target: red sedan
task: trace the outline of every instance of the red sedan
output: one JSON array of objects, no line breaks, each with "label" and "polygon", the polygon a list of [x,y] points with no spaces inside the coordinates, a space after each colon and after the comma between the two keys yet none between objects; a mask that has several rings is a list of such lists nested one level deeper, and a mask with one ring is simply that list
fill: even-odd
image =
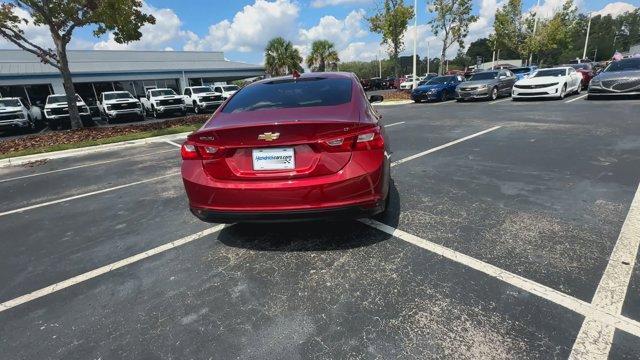
[{"label": "red sedan", "polygon": [[595,75],[595,71],[591,63],[580,63],[576,64],[569,64],[565,66],[573,67],[576,71],[582,75],[582,80],[581,84],[583,90],[588,88],[591,81]]},{"label": "red sedan", "polygon": [[356,76],[346,73],[311,73],[296,77],[271,78],[251,84],[239,91],[220,107],[202,128],[190,135],[182,147],[182,176],[193,214],[204,221],[221,223],[356,217],[369,217],[385,211],[388,197],[390,166],[384,132],[377,114],[369,102],[382,100],[382,96],[373,96],[368,100]]}]

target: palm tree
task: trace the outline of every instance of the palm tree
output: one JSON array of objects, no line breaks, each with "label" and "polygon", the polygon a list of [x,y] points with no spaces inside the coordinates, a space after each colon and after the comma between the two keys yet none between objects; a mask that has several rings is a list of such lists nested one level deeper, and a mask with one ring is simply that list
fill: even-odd
[{"label": "palm tree", "polygon": [[313,71],[317,71],[324,72],[329,64],[333,68],[340,60],[337,52],[333,43],[327,40],[317,40],[312,43],[312,47],[311,52],[308,56],[306,60],[307,66]]},{"label": "palm tree", "polygon": [[276,37],[269,41],[265,49],[265,71],[272,76],[281,76],[289,74],[294,71],[302,72],[303,70],[301,64],[303,60],[298,49],[294,48],[292,43],[281,37]]}]

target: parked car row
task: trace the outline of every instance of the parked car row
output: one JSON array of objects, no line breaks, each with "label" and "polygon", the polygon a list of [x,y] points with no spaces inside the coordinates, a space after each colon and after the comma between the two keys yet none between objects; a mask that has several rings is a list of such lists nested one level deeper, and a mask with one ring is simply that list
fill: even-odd
[{"label": "parked car row", "polygon": [[[135,98],[129,91],[111,91],[101,93],[97,103],[98,112],[102,120],[107,123],[123,120],[130,120],[143,121],[148,115],[156,118],[166,115],[179,115],[184,116],[190,110],[197,114],[214,110],[240,89],[237,85],[215,84],[208,86],[198,86],[186,87],[181,94],[177,94],[173,89],[165,88],[158,88],[148,89],[143,97]],[[23,132],[31,132],[46,126],[53,130],[71,127],[67,100],[65,94],[52,94],[47,97],[42,110],[35,106],[30,108],[22,98],[0,98],[0,131],[13,130]],[[90,108],[80,95],[76,94],[76,102],[82,122],[86,126],[90,125],[93,120]]]},{"label": "parked car row", "polygon": [[640,95],[640,58],[628,58],[611,63],[603,72],[596,72],[591,64],[586,63],[570,64],[551,68],[539,69],[535,67],[526,67],[510,69],[491,70],[469,74],[467,78],[460,75],[449,75],[434,77],[412,90],[411,97],[415,102],[430,101],[445,101],[454,98],[459,101],[482,99],[495,100],[502,96],[511,96],[513,100],[532,98],[551,98],[562,99],[571,94],[580,94],[584,89],[588,90],[588,99],[600,96],[625,95]]}]

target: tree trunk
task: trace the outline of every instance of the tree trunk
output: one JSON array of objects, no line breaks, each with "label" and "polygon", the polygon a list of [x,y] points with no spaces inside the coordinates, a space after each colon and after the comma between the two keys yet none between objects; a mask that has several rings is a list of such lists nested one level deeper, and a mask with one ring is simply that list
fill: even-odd
[{"label": "tree trunk", "polygon": [[60,39],[54,39],[56,47],[59,64],[66,96],[70,120],[71,129],[76,129],[83,128],[83,124],[80,117],[75,95],[76,94],[72,79],[71,73],[69,67],[66,51],[66,44]]},{"label": "tree trunk", "polygon": [[445,60],[446,54],[446,48],[445,50],[444,45],[443,43],[443,48],[441,52],[440,60],[440,64],[438,72],[439,75],[443,75],[444,73],[445,66],[444,66],[446,59]]}]

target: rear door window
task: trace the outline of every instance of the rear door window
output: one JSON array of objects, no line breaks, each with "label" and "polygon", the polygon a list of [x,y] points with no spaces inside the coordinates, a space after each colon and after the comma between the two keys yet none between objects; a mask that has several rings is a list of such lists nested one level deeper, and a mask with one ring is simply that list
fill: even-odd
[{"label": "rear door window", "polygon": [[351,102],[352,94],[352,80],[347,78],[334,78],[311,77],[298,79],[277,79],[249,86],[239,91],[222,110],[223,113],[233,113],[266,109],[293,108],[327,106],[336,106]]}]

